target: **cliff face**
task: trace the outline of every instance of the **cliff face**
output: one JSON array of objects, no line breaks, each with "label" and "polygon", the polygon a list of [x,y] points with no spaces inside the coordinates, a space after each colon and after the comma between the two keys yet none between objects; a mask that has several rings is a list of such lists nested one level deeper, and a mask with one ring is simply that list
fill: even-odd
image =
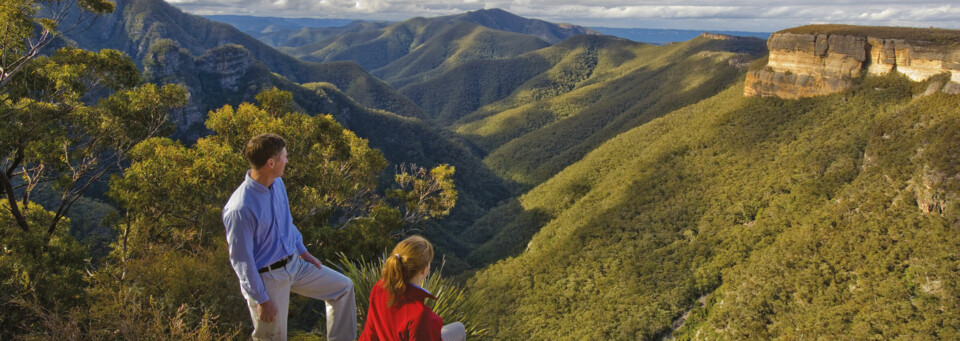
[{"label": "cliff face", "polygon": [[872,75],[881,75],[896,71],[916,81],[921,81],[942,73],[951,73],[950,83],[937,85],[939,90],[950,93],[960,93],[960,47],[939,45],[918,39],[885,38],[853,33],[824,34],[779,32],[773,34],[768,41],[769,59],[766,67],[748,73],[744,92],[745,96],[776,96],[784,98],[800,98],[834,93],[851,87],[853,78],[860,76],[865,72]]},{"label": "cliff face", "polygon": [[239,91],[238,83],[240,79],[254,63],[254,59],[246,49],[238,45],[224,45],[207,52],[198,58],[198,69],[209,74],[214,75],[219,82],[220,86],[230,91]]},{"label": "cliff face", "polygon": [[250,100],[258,89],[249,85],[261,83],[259,79],[250,79],[252,70],[265,68],[244,48],[237,45],[225,45],[208,51],[199,57],[195,57],[186,49],[180,47],[174,40],[162,39],[153,42],[143,60],[145,81],[159,84],[180,84],[190,93],[188,106],[173,113],[170,118],[177,127],[176,138],[192,141],[207,133],[204,123],[207,111],[221,106],[225,103],[235,103],[239,100]]}]

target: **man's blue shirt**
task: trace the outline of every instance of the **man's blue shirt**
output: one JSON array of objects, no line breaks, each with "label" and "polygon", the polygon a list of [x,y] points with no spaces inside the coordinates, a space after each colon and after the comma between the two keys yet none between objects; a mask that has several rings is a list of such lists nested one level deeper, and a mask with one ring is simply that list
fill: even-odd
[{"label": "man's blue shirt", "polygon": [[265,289],[258,270],[288,256],[301,254],[306,251],[301,234],[293,224],[284,183],[281,178],[276,178],[269,188],[257,182],[251,178],[248,171],[244,181],[233,193],[224,208],[222,217],[225,228],[231,265],[239,277],[242,290],[258,304],[268,301],[269,297]]}]

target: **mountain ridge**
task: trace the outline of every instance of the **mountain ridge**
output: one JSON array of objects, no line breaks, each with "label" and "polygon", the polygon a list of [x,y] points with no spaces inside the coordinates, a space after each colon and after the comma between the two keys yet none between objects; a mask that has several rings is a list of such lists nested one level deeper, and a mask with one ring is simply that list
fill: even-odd
[{"label": "mountain ridge", "polygon": [[[503,11],[495,12],[472,12],[461,15],[431,18],[416,17],[380,29],[366,28],[355,28],[340,34],[333,34],[334,29],[326,28],[309,30],[321,39],[301,46],[280,47],[282,51],[304,60],[323,62],[342,60],[354,60],[371,73],[398,88],[410,83],[426,80],[455,66],[473,60],[486,60],[507,58],[548,46],[550,43],[533,34],[527,34],[523,28],[528,24],[536,29],[531,33],[550,32],[554,40],[580,31],[574,30],[564,30],[555,25],[521,18]],[[480,16],[476,21],[471,19]]]},{"label": "mountain ridge", "polygon": [[258,60],[264,63],[273,71],[295,82],[304,83],[323,81],[334,84],[364,105],[412,117],[422,116],[418,107],[385,83],[371,76],[358,65],[348,62],[337,64],[322,64],[305,62],[284,54],[229,25],[185,13],[161,0],[115,0],[116,11],[100,18],[86,30],[74,32],[65,36],[83,49],[97,50],[105,48],[117,49],[130,55],[139,66],[153,41],[170,38],[194,55],[203,54],[206,50],[230,43],[243,46]]},{"label": "mountain ridge", "polygon": [[445,17],[440,17],[451,20],[471,22],[483,26],[504,31],[534,35],[546,41],[551,45],[575,35],[586,34],[600,34],[589,28],[577,25],[559,23],[561,24],[552,23],[542,20],[525,18],[514,14],[499,8],[493,8],[491,9],[482,9]]}]

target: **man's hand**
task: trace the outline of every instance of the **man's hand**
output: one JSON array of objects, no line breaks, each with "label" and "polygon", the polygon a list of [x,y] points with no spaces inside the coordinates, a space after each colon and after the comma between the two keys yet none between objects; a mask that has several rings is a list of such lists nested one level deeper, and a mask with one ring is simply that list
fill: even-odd
[{"label": "man's hand", "polygon": [[322,269],[322,265],[320,261],[309,253],[310,252],[306,251],[302,253],[301,252],[300,256],[303,260],[308,262],[314,265],[319,269]]},{"label": "man's hand", "polygon": [[274,319],[278,312],[278,309],[276,305],[271,299],[265,302],[257,305],[258,318],[260,321],[269,323],[274,321]]}]

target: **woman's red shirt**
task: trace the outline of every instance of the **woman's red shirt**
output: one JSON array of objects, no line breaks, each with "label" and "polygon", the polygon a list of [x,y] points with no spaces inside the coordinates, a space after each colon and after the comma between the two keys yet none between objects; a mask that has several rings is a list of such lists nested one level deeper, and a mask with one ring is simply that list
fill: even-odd
[{"label": "woman's red shirt", "polygon": [[394,306],[389,306],[389,295],[381,280],[376,283],[371,291],[368,311],[365,326],[358,340],[365,341],[441,341],[442,319],[423,303],[426,298],[437,299],[433,295],[418,287],[409,284],[404,293],[399,294]]}]

